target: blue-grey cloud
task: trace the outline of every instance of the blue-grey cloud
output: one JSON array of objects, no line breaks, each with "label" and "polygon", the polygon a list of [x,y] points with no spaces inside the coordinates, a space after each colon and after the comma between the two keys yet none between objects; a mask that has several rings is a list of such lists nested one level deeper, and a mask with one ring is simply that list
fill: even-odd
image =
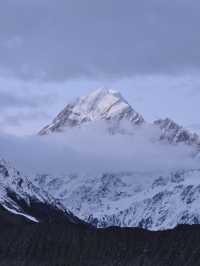
[{"label": "blue-grey cloud", "polygon": [[14,92],[2,91],[0,89],[0,110],[4,110],[4,109],[17,107],[18,108],[22,108],[27,107],[34,108],[38,107],[39,102],[38,99],[35,99],[27,97],[27,95],[25,94],[22,96],[19,95]]},{"label": "blue-grey cloud", "polygon": [[162,0],[127,0],[123,1],[107,0],[67,0],[53,1],[41,0],[9,0],[1,2],[0,17],[0,72],[19,76],[25,79],[30,78],[54,80],[63,80],[71,78],[84,77],[97,78],[108,77],[108,78],[129,76],[137,74],[164,73],[173,73],[196,70],[200,68],[200,44],[199,27],[200,19],[199,15],[200,5],[199,0],[176,0],[172,1]]},{"label": "blue-grey cloud", "polygon": [[199,158],[195,159],[190,156],[192,150],[189,146],[179,145],[168,145],[160,142],[156,142],[159,133],[158,129],[149,127],[133,128],[133,135],[124,135],[118,134],[114,135],[109,135],[105,129],[105,125],[97,123],[90,126],[72,129],[60,134],[43,137],[36,136],[22,137],[16,137],[5,134],[0,134],[0,156],[11,161],[20,169],[29,174],[42,173],[60,174],[73,173],[93,173],[130,171],[141,172],[156,172],[156,173],[180,169],[199,168]]}]

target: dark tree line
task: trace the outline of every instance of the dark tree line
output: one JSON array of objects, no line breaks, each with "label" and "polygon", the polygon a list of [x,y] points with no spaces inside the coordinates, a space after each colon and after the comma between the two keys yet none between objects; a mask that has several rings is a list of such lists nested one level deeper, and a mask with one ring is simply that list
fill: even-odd
[{"label": "dark tree line", "polygon": [[194,266],[200,265],[200,226],[196,225],[192,226],[180,226],[173,230],[158,232],[151,232],[140,229],[127,229],[113,228],[97,230],[84,224],[73,224],[69,222],[61,220],[37,224],[29,223],[21,217],[1,211],[0,220],[0,266]]}]

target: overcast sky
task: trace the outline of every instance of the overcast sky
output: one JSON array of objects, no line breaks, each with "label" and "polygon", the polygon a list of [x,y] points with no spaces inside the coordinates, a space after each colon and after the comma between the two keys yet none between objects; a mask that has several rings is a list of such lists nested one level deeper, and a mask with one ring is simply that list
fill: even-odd
[{"label": "overcast sky", "polygon": [[132,106],[148,120],[152,120],[168,116],[185,126],[191,125],[195,128],[200,122],[200,36],[199,32],[200,18],[200,0],[126,0],[122,1],[108,0],[2,0],[0,11],[0,127],[1,131],[22,135],[27,134],[35,134],[59,112],[69,100],[99,87],[109,87],[119,89]]}]

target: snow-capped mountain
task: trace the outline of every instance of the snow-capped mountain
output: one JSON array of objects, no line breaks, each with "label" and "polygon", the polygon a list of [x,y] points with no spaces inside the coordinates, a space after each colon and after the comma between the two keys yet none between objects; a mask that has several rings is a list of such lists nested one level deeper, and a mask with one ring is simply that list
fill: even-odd
[{"label": "snow-capped mountain", "polygon": [[0,207],[9,212],[17,215],[22,216],[34,222],[38,222],[55,219],[57,217],[66,217],[66,219],[73,221],[79,221],[73,215],[64,208],[62,204],[61,204],[47,193],[40,188],[36,186],[25,176],[13,167],[12,167],[10,163],[2,159],[0,161]]},{"label": "snow-capped mountain", "polygon": [[[67,174],[60,176],[44,175],[37,175],[34,181],[36,185],[47,191],[52,196],[57,199],[67,208],[79,217],[100,227],[117,225],[122,226],[138,226],[154,230],[161,229],[171,228],[180,223],[200,223],[200,184],[200,170],[182,169],[178,169],[168,173],[164,168],[162,172],[146,172],[142,168],[141,171],[110,173],[103,173],[98,175],[92,174]],[[106,121],[108,128],[114,129],[114,133],[122,133],[121,129],[124,123],[133,126],[133,139],[135,127],[140,128],[145,127],[146,133],[154,128],[159,131],[152,142],[164,143],[170,146],[174,145],[178,147],[182,145],[191,147],[194,152],[193,155],[199,152],[200,139],[198,135],[190,132],[169,119],[158,120],[153,123],[146,122],[141,115],[136,112],[118,92],[106,89],[99,89],[69,105],[58,115],[54,121],[40,132],[40,135],[47,135],[51,133],[63,132],[69,128],[79,127],[98,121]],[[127,134],[124,130],[122,134]]]},{"label": "snow-capped mountain", "polygon": [[99,89],[86,96],[78,99],[74,102],[67,105],[61,113],[54,119],[52,123],[40,131],[39,135],[45,135],[54,132],[61,132],[66,129],[71,127],[80,126],[85,123],[97,121],[108,121],[110,128],[119,128],[120,123],[129,123],[134,125],[138,125],[143,123],[144,121],[143,117],[134,110],[122,96],[119,92],[113,90],[105,89]]},{"label": "snow-capped mountain", "polygon": [[192,171],[187,171],[172,173],[167,176],[161,176],[154,180],[150,186],[135,192],[131,198],[125,198],[119,202],[114,202],[110,206],[110,211],[103,216],[99,211],[96,215],[89,217],[89,221],[100,227],[104,227],[110,225],[123,226],[140,227],[152,230],[162,230],[176,227],[179,224],[200,224],[200,186],[199,182],[200,178],[200,170],[190,170]]},{"label": "snow-capped mountain", "polygon": [[200,142],[200,137],[196,134],[182,127],[169,118],[156,120],[153,124],[146,122],[141,114],[135,111],[133,107],[126,101],[120,93],[114,90],[104,88],[102,89],[98,89],[92,92],[88,95],[77,99],[73,102],[68,104],[57,116],[52,122],[52,123],[44,127],[39,133],[39,135],[46,135],[53,133],[62,132],[70,128],[78,127],[89,124],[94,122],[103,121],[107,123],[108,128],[111,133],[126,133],[126,129],[124,127],[139,125],[137,126],[145,125],[150,128],[154,127],[159,128],[160,132],[158,139],[172,144],[183,143],[188,145],[192,145],[199,150]]},{"label": "snow-capped mountain", "polygon": [[70,175],[57,178],[45,175],[37,177],[35,181],[39,185],[59,200],[76,215],[82,219],[99,227],[117,226],[126,227],[142,227],[147,229],[156,230],[172,228],[179,224],[193,224],[200,223],[200,170],[189,170],[165,174],[157,175],[150,173],[108,173],[100,175]]},{"label": "snow-capped mountain", "polygon": [[200,148],[200,138],[198,135],[198,134],[188,131],[190,130],[185,129],[181,126],[176,123],[172,120],[168,118],[164,119],[160,119],[155,121],[154,124],[160,127],[161,131],[161,134],[160,139],[163,140],[170,142],[168,143],[173,143],[175,144],[180,143],[184,143],[190,145],[196,146],[197,147],[199,146]]}]

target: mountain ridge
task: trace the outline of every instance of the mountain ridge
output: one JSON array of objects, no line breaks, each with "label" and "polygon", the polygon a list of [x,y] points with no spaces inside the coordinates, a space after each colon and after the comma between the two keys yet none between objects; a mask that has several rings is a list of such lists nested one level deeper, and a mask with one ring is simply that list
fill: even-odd
[{"label": "mountain ridge", "polygon": [[121,133],[126,134],[126,126],[139,126],[144,124],[157,127],[160,131],[160,135],[157,141],[164,141],[173,144],[183,143],[184,144],[191,145],[199,151],[200,149],[200,139],[199,135],[181,126],[171,119],[169,118],[155,120],[153,123],[146,122],[142,115],[137,112],[125,99],[119,91],[105,88],[101,88],[91,92],[87,95],[76,99],[76,100],[66,105],[66,106],[56,117],[52,122],[37,133],[41,136],[48,135],[54,133],[63,132],[68,129],[76,127],[80,127],[88,123],[100,121],[105,121],[108,127],[109,133]]}]

